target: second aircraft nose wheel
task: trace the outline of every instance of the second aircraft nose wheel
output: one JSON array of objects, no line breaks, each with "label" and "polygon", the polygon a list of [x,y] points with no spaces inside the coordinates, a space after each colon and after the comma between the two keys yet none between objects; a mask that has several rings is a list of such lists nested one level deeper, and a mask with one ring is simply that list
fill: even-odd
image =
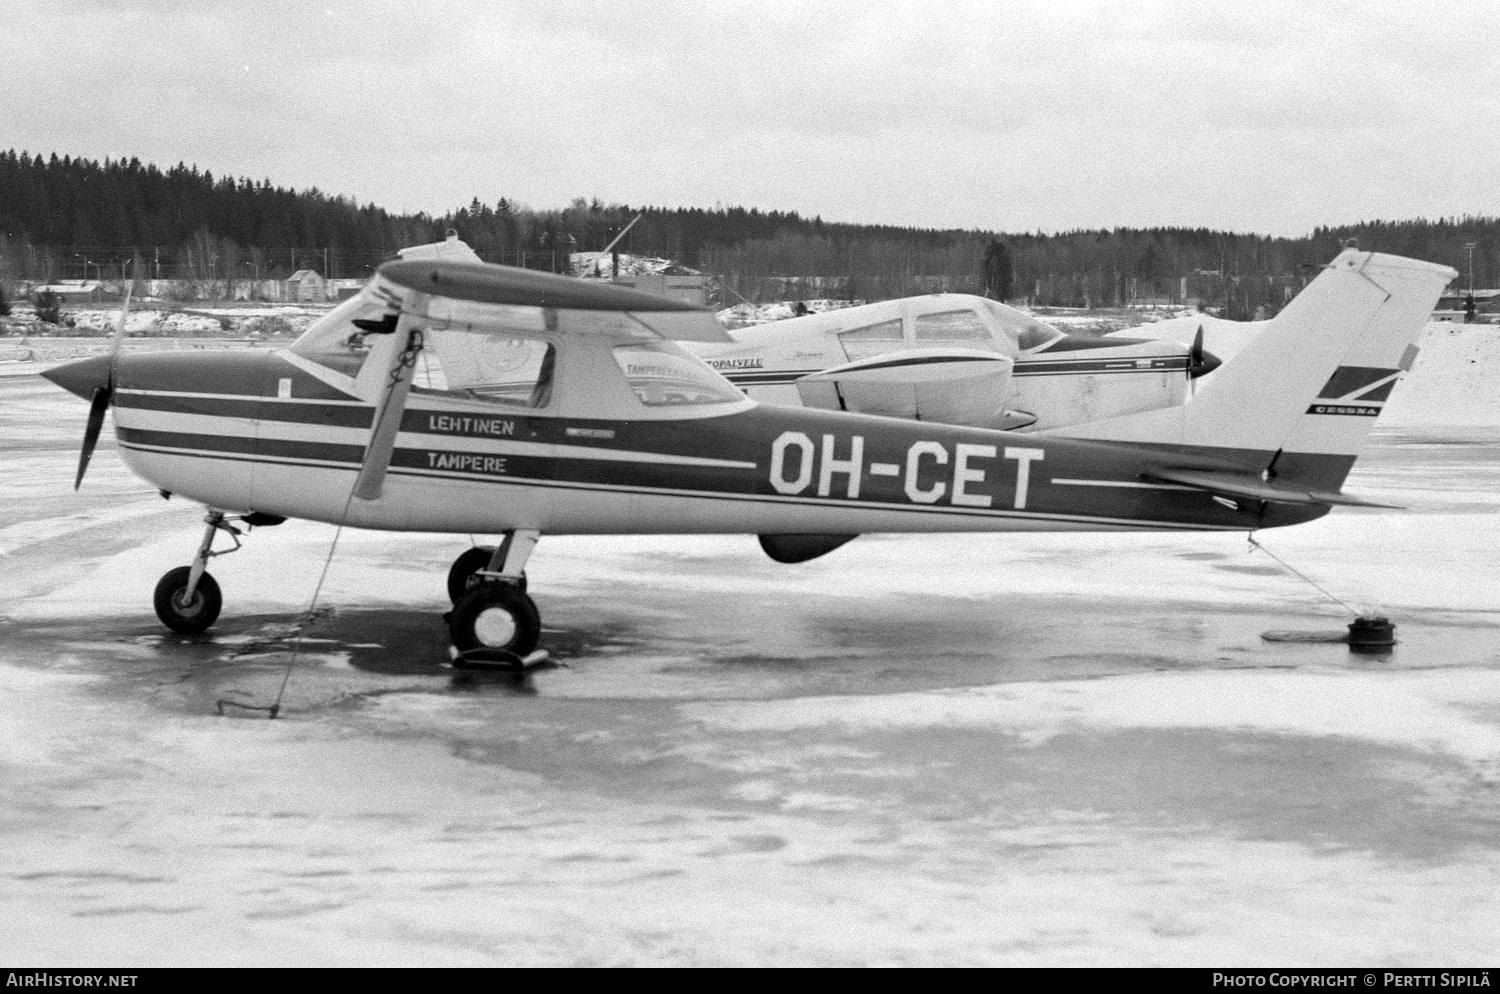
[{"label": "second aircraft nose wheel", "polygon": [[155,589],[154,606],[159,618],[169,629],[184,634],[198,634],[209,628],[217,618],[222,606],[222,596],[216,581],[206,572],[202,573],[191,596],[186,596],[192,570],[189,565],[172,569],[162,576]]},{"label": "second aircraft nose wheel", "polygon": [[508,651],[518,656],[525,656],[535,648],[540,636],[540,619],[538,610],[529,596],[515,584],[503,582],[482,582],[468,589],[457,602],[449,618],[450,636],[454,647],[461,653],[480,648]]}]

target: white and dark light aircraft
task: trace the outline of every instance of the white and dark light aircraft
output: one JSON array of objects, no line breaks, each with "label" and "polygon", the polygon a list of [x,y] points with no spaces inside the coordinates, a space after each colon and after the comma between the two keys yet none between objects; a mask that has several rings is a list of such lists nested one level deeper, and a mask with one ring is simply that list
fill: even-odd
[{"label": "white and dark light aircraft", "polygon": [[432,256],[386,263],[362,292],[327,315],[288,349],[119,354],[71,362],[43,375],[92,403],[79,468],[79,481],[111,407],[121,456],[134,472],[160,489],[207,505],[206,531],[191,564],[167,572],[155,590],[156,613],[174,631],[203,632],[221,611],[221,590],[205,568],[220,530],[237,538],[236,522],[267,526],[294,517],[375,529],[505,535],[498,547],[468,550],[450,570],[450,635],[456,650],[526,653],[537,644],[541,619],[524,583],[527,559],[545,534],[741,533],[758,535],[765,552],[785,563],[814,558],[863,533],[1043,530],[1253,530],[1315,520],[1335,505],[1363,503],[1340,489],[1395,382],[1415,357],[1414,342],[1453,269],[1353,249],[1344,251],[1231,363],[1187,403],[1030,434],[874,415],[758,403],[678,344],[728,339],[710,312],[610,285]]},{"label": "white and dark light aircraft", "polygon": [[1040,431],[1181,404],[1189,397],[1189,383],[1219,367],[1220,360],[1205,350],[1201,336],[1189,343],[1122,336],[1105,338],[1068,334],[997,301],[965,294],[935,294],[886,301],[789,319],[733,332],[734,343],[694,345],[690,349],[757,401],[1019,431]]}]

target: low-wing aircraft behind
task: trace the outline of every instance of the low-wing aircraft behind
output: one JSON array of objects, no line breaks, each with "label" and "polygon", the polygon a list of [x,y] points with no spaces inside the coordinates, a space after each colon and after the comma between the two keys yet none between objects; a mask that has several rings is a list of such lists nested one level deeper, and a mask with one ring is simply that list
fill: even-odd
[{"label": "low-wing aircraft behind", "polygon": [[1198,340],[1189,344],[1125,337],[1104,338],[1068,334],[997,301],[965,294],[933,294],[891,300],[780,321],[735,332],[733,344],[698,344],[691,350],[758,401],[1011,430],[1039,431],[1184,403],[1191,381],[1215,369],[1220,363]]},{"label": "low-wing aircraft behind", "polygon": [[865,532],[1061,530],[1250,530],[1311,521],[1336,504],[1360,503],[1340,488],[1452,269],[1397,257],[1346,250],[1189,403],[1062,428],[1089,438],[1010,431],[757,402],[678,344],[728,340],[706,310],[620,288],[518,269],[433,257],[387,262],[363,291],[331,312],[288,349],[112,354],[55,367],[43,375],[92,402],[79,477],[111,407],[121,456],[143,480],[208,506],[205,534],[191,563],[163,575],[154,595],[157,614],[174,631],[203,632],[220,614],[221,590],[205,569],[218,533],[295,517],[376,529],[505,535],[498,547],[470,550],[449,571],[450,635],[455,648],[529,652],[538,642],[541,618],[524,582],[527,559],[544,534],[747,533],[780,562],[809,560]]}]

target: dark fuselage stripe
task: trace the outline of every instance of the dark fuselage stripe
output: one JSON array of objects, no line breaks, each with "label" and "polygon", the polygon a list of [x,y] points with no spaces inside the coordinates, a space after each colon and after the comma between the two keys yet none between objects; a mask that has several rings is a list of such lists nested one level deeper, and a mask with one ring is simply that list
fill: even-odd
[{"label": "dark fuselage stripe", "polygon": [[166,394],[122,394],[117,399],[117,406],[128,409],[242,418],[287,423],[301,423],[327,426],[369,428],[372,420],[373,407],[325,403],[314,401],[299,402],[247,396],[198,397]]},{"label": "dark fuselage stripe", "polygon": [[[1121,364],[1092,364],[1052,363],[1034,366],[1015,366],[1012,376],[1025,377],[1071,375],[1113,375],[1143,373],[1183,372],[1187,369],[1185,362],[1176,362],[1172,365],[1156,365],[1148,368]],[[746,387],[794,384],[798,379],[817,371],[802,371],[751,374],[725,373],[726,378],[737,386]]]}]

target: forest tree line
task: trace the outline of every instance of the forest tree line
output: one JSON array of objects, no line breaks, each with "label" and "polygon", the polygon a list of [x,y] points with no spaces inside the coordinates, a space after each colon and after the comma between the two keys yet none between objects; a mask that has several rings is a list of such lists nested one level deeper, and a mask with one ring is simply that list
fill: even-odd
[{"label": "forest tree line", "polygon": [[503,198],[494,205],[474,201],[440,216],[397,213],[314,189],[299,191],[262,181],[220,176],[181,163],[166,169],[134,159],[99,160],[0,151],[0,282],[121,277],[211,281],[284,278],[297,269],[312,268],[331,278],[364,278],[400,247],[438,240],[451,228],[488,261],[563,272],[573,251],[598,251],[638,216],[618,248],[634,254],[666,257],[714,276],[711,289],[722,302],[832,297],[872,300],[939,290],[976,293],[1052,306],[1117,306],[1148,301],[1181,303],[1186,298],[1240,317],[1276,310],[1351,238],[1363,247],[1454,265],[1467,286],[1471,244],[1475,286],[1500,283],[1500,219],[1491,217],[1363,222],[1290,238],[1179,228],[1085,230],[1023,233],[836,223],[788,212],[741,207],[689,208],[640,207],[579,198],[563,208],[534,209]]}]

